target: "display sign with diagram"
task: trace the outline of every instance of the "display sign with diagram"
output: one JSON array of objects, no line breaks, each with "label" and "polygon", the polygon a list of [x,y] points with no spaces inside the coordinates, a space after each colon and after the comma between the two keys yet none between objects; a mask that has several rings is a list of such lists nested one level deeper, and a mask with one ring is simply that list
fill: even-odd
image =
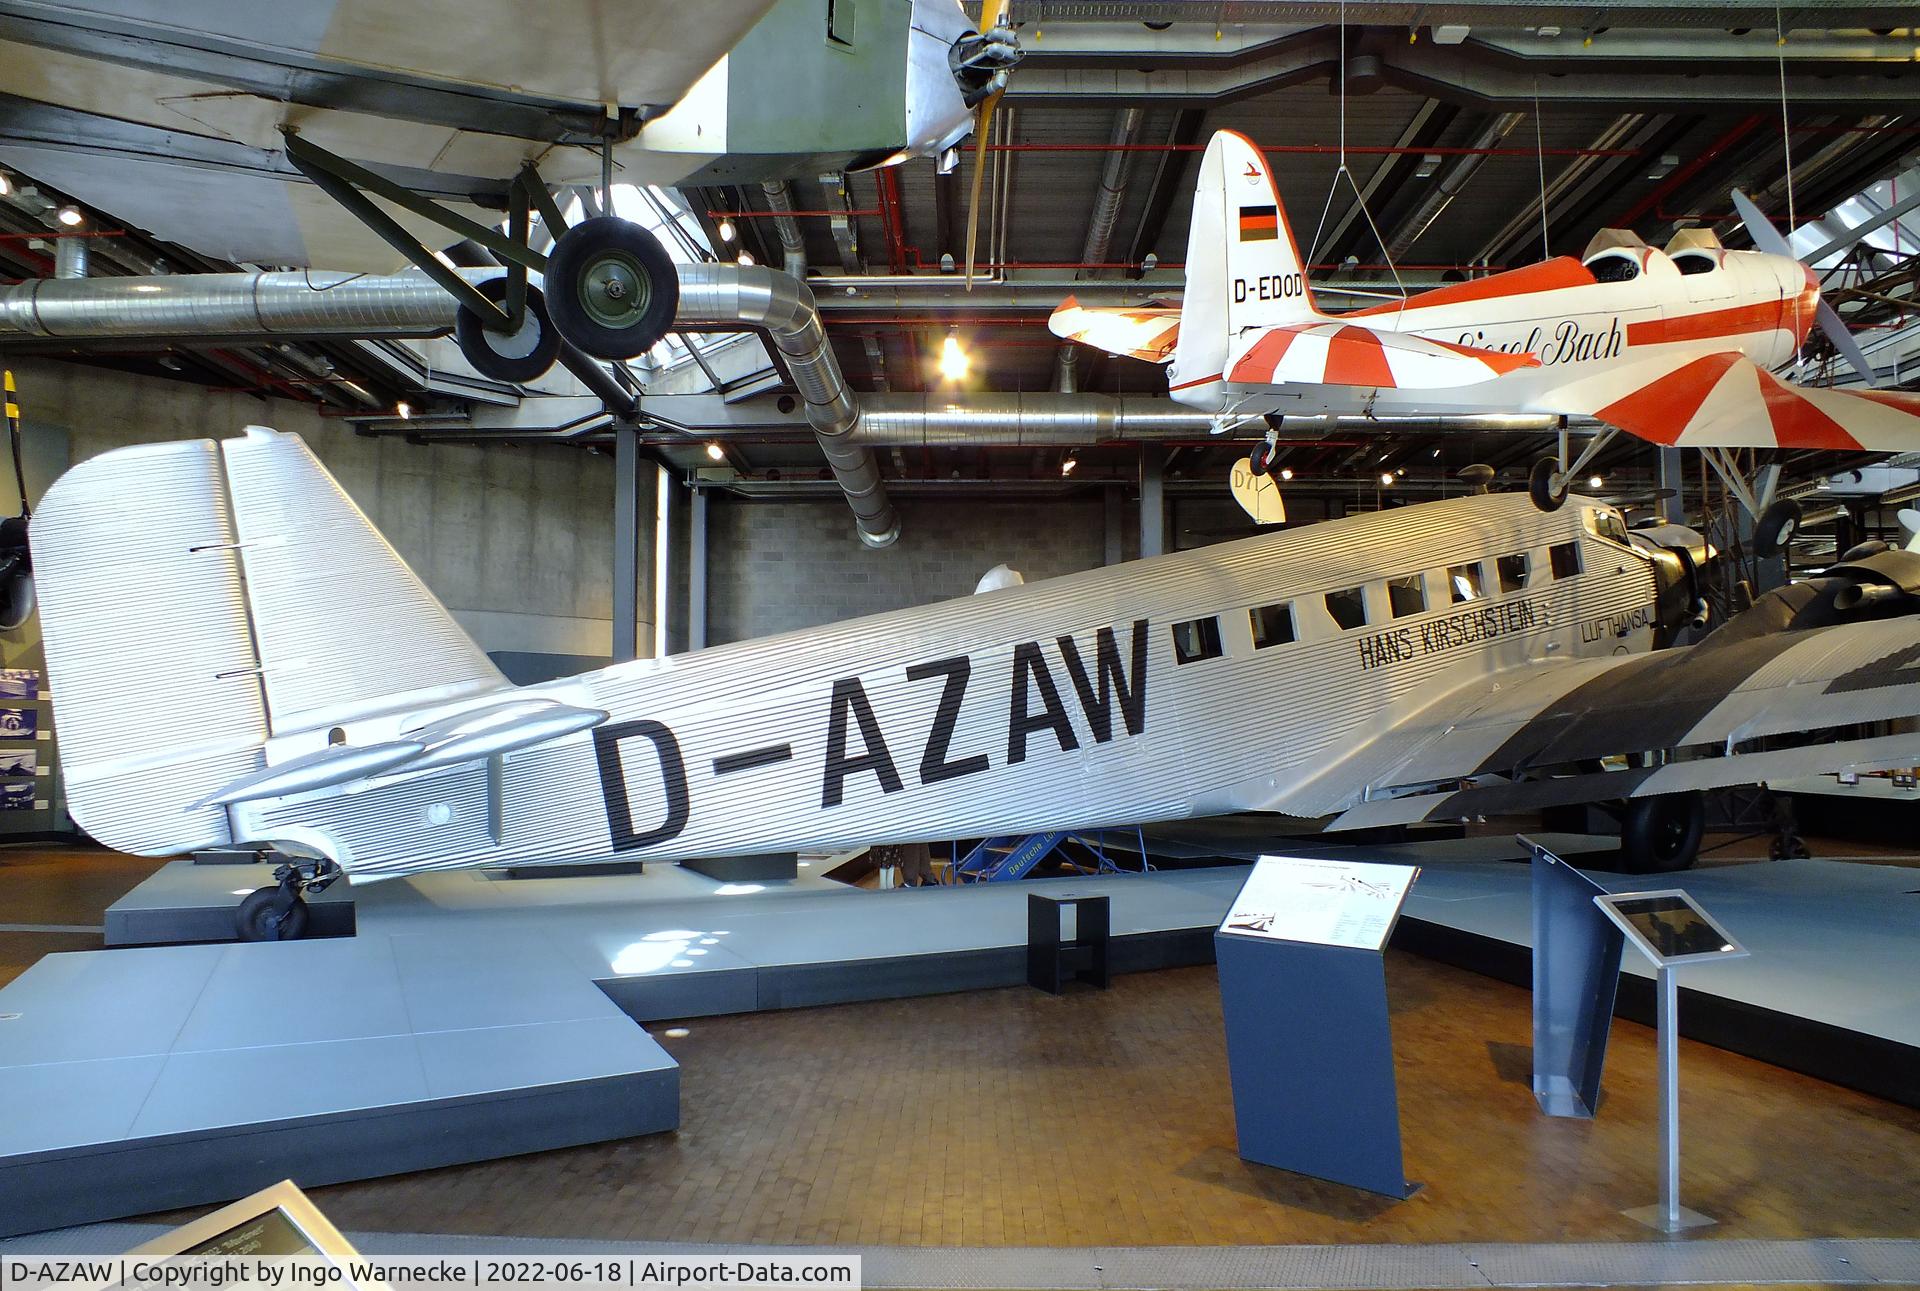
[{"label": "display sign with diagram", "polygon": [[37,669],[19,668],[0,668],[0,699],[34,699],[40,697],[40,674]]},{"label": "display sign with diagram", "polygon": [[1220,926],[1220,932],[1275,940],[1373,950],[1382,950],[1396,921],[1405,898],[1419,872],[1419,867],[1325,859],[1264,856],[1259,859]]}]

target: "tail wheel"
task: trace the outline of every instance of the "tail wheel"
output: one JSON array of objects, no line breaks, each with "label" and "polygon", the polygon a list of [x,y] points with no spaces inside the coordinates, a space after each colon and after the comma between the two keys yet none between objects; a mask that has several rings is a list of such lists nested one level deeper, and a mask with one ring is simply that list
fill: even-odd
[{"label": "tail wheel", "polygon": [[1755,522],[1753,544],[1756,554],[1764,558],[1770,558],[1781,554],[1796,533],[1802,521],[1803,511],[1799,503],[1791,499],[1778,499],[1765,508]]},{"label": "tail wheel", "polygon": [[1544,457],[1535,462],[1529,474],[1528,485],[1529,495],[1537,508],[1544,512],[1556,511],[1565,503],[1568,493],[1566,482],[1561,472],[1559,460],[1554,457]]},{"label": "tail wheel", "polygon": [[[456,313],[455,335],[463,356],[483,376],[517,385],[539,379],[551,368],[559,353],[560,337],[550,320],[541,289],[528,284],[526,302],[520,327],[511,333],[488,330],[479,316],[463,306]],[[496,303],[504,301],[508,287],[505,276],[475,284],[480,293]]]},{"label": "tail wheel", "polygon": [[1626,873],[1646,874],[1676,871],[1690,868],[1697,857],[1705,829],[1704,799],[1697,791],[1628,800],[1622,820],[1620,867]]},{"label": "tail wheel", "polygon": [[248,942],[296,940],[304,935],[308,922],[308,907],[297,893],[275,886],[257,889],[246,897],[236,912],[236,929],[241,939]]},{"label": "tail wheel", "polygon": [[1248,457],[1249,467],[1255,475],[1269,475],[1276,451],[1276,446],[1263,440],[1253,448]]},{"label": "tail wheel", "polygon": [[583,221],[562,235],[549,256],[544,278],[549,316],[562,339],[590,356],[609,361],[635,358],[654,346],[672,326],[679,302],[679,278],[672,261],[658,240],[642,226],[610,215]]}]

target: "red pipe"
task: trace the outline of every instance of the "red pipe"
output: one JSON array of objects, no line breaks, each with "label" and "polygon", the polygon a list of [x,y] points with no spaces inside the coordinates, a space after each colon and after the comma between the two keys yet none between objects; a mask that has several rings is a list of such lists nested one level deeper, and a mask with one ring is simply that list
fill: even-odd
[{"label": "red pipe", "polygon": [[[1348,145],[1344,151],[1350,154],[1372,155],[1505,156],[1531,158],[1542,155],[1560,157],[1628,157],[1640,155],[1639,149],[1556,148],[1436,146],[1376,146]],[[1208,144],[1140,143],[1071,143],[1018,142],[986,145],[989,152],[1203,152]],[[1339,155],[1342,149],[1336,144],[1295,144],[1291,145],[1260,145],[1260,151],[1269,154]]]},{"label": "red pipe", "polygon": [[872,209],[767,211],[749,210],[740,211],[720,210],[709,210],[706,214],[715,219],[743,219],[776,218],[785,215],[805,217],[862,216],[874,217],[883,215],[883,211],[877,207]]},{"label": "red pipe", "polygon": [[125,230],[73,231],[62,230],[58,231],[50,230],[44,233],[26,233],[0,234],[0,242],[23,242],[64,239],[69,238],[117,238],[130,236]]},{"label": "red pipe", "polygon": [[1663,214],[1662,204],[1667,197],[1697,174],[1720,154],[1750,133],[1766,119],[1762,114],[1754,114],[1742,120],[1711,144],[1691,161],[1677,170],[1616,221],[1616,227],[1629,228],[1651,211],[1663,219],[1674,218]]}]

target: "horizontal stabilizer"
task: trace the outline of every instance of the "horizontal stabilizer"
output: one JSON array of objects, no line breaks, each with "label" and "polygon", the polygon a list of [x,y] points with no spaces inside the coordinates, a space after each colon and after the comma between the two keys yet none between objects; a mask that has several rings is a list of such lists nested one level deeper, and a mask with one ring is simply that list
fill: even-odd
[{"label": "horizontal stabilizer", "polygon": [[1476,384],[1518,369],[1540,366],[1540,359],[1530,352],[1510,353],[1455,344],[1346,322],[1331,321],[1292,324],[1262,330],[1230,361],[1226,379],[1234,384],[1255,385],[1309,384],[1414,390],[1452,388]]},{"label": "horizontal stabilizer", "polygon": [[1740,354],[1728,352],[1694,359],[1640,384],[1631,393],[1619,398],[1619,381],[1563,391],[1566,406],[1555,410],[1592,416],[1655,443],[1691,447],[1763,447],[1894,452],[1920,450],[1920,394],[1803,386],[1775,375]]},{"label": "horizontal stabilizer", "polygon": [[1171,360],[1179,336],[1180,312],[1177,308],[1148,306],[1129,308],[1080,306],[1075,298],[1069,297],[1049,317],[1049,329],[1056,336],[1085,344],[1112,354],[1165,364]]},{"label": "horizontal stabilizer", "polygon": [[364,746],[333,745],[254,772],[235,780],[193,807],[220,806],[304,792],[371,777],[405,763],[423,753],[426,746],[415,740],[400,740]]},{"label": "horizontal stabilizer", "polygon": [[431,769],[531,747],[600,725],[608,719],[607,711],[542,700],[521,700],[465,711],[407,732],[406,738],[424,745],[424,753],[406,763],[404,769],[410,771]]}]

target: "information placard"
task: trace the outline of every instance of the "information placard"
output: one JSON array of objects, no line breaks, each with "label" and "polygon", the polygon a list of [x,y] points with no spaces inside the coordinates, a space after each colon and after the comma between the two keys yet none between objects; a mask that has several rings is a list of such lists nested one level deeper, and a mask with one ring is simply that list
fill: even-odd
[{"label": "information placard", "polygon": [[1220,932],[1276,940],[1378,951],[1382,949],[1398,916],[1402,904],[1420,869],[1415,866],[1290,857],[1262,856],[1220,926]]}]

